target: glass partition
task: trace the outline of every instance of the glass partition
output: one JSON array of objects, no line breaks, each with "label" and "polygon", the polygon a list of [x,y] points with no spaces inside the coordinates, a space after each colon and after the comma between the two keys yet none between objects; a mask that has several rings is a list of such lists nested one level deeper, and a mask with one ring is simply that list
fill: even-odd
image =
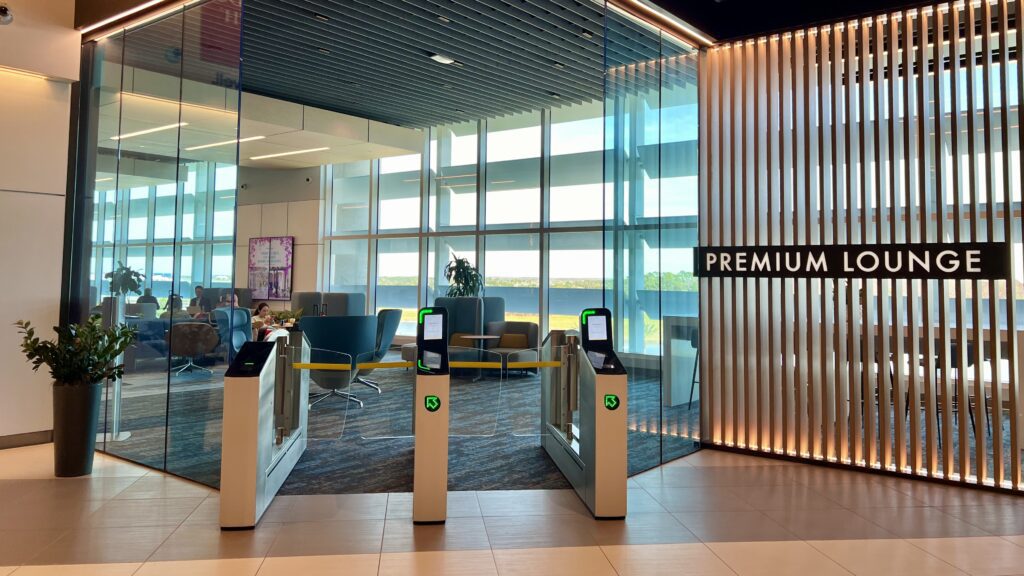
[{"label": "glass partition", "polygon": [[[236,1],[210,0],[87,45],[83,51],[92,75],[91,88],[84,90],[82,114],[86,137],[80,155],[87,170],[79,185],[91,209],[87,237],[75,239],[78,254],[90,254],[70,301],[74,321],[97,312],[105,323],[125,323],[138,329],[136,341],[124,355],[124,379],[107,384],[98,449],[214,486],[219,483],[220,431],[223,372],[240,343],[252,338],[247,311],[229,306],[218,311],[197,297],[198,287],[233,289],[234,203],[237,159],[238,101],[238,79],[240,10]],[[141,294],[122,294],[107,276],[123,265],[144,276]]]}]

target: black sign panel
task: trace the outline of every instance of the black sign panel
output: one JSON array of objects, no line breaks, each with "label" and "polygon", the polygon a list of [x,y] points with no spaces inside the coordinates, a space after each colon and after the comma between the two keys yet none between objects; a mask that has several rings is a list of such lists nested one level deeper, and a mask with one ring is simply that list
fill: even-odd
[{"label": "black sign panel", "polygon": [[724,278],[862,278],[885,279],[1006,279],[1008,275],[1010,251],[1007,243],[1003,242],[985,243],[876,245],[749,246],[711,247],[699,247],[694,250],[694,270],[697,277]]}]

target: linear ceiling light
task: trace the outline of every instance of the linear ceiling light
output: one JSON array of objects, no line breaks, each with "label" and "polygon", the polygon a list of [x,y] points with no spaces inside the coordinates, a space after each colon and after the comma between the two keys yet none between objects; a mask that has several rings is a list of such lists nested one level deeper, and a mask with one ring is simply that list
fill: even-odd
[{"label": "linear ceiling light", "polygon": [[317,148],[293,151],[278,153],[250,157],[249,160],[258,160],[286,156],[330,150],[329,146]]},{"label": "linear ceiling light", "polygon": [[95,183],[97,183],[113,181],[114,178],[112,177],[106,177],[108,178],[103,178],[95,180]]},{"label": "linear ceiling light", "polygon": [[124,11],[94,24],[84,27],[81,31],[82,34],[86,34],[91,31],[105,26],[122,19],[147,9],[161,3],[164,0],[151,0],[132,8]]},{"label": "linear ceiling light", "polygon": [[201,145],[184,148],[187,151],[192,151],[227,145],[253,141],[264,139],[267,137],[260,135],[262,136],[256,136],[239,139],[235,139]]},{"label": "linear ceiling light", "polygon": [[440,54],[431,54],[430,58],[435,61],[442,64],[453,64],[456,62],[453,58]]},{"label": "linear ceiling light", "polygon": [[176,123],[149,129],[129,133],[110,137],[111,140],[120,140],[153,133],[176,128],[180,127],[187,126],[188,122],[179,122]]}]

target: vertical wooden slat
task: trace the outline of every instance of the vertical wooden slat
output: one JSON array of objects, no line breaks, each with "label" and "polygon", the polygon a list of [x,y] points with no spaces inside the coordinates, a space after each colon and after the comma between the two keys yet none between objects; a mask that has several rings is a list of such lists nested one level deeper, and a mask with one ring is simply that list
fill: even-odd
[{"label": "vertical wooden slat", "polygon": [[[833,139],[834,191],[833,198],[835,203],[834,228],[837,243],[842,244],[849,242],[849,163],[846,157],[849,141],[848,134],[849,128],[848,99],[844,100],[845,88],[845,26],[839,24],[833,28]],[[852,462],[852,453],[850,433],[850,394],[848,364],[849,360],[848,319],[847,307],[849,286],[846,280],[837,280],[834,301],[837,332],[835,336],[838,360],[836,370],[839,379],[836,386],[837,426],[839,433],[839,448],[838,457],[840,461]]]},{"label": "vertical wooden slat", "polygon": [[[951,195],[953,199],[953,219],[952,234],[954,243],[962,242],[964,194],[961,179],[961,105],[963,101],[960,95],[961,82],[960,19],[961,8],[954,5],[950,11],[949,27],[950,33],[950,105],[951,115],[950,148],[953,160],[951,164]],[[955,360],[957,368],[956,372],[957,422],[959,443],[958,458],[958,473],[962,482],[966,482],[971,473],[969,432],[970,412],[967,383],[968,365],[968,354],[966,320],[964,305],[967,282],[958,279],[955,283],[955,298],[956,304],[955,315],[957,354]]]},{"label": "vertical wooden slat", "polygon": [[[813,30],[805,36],[804,67],[804,106],[806,113],[804,124],[806,149],[805,156],[805,184],[806,188],[805,223],[806,228],[805,245],[818,244],[819,215],[818,194],[818,132],[820,124],[818,114],[816,93],[818,94],[816,57],[817,47],[817,31]],[[804,328],[808,345],[806,351],[805,375],[808,392],[808,451],[810,458],[822,457],[820,413],[821,379],[820,346],[821,320],[819,312],[819,296],[821,281],[817,279],[807,279],[806,283],[806,322]]]},{"label": "vertical wooden slat", "polygon": [[[921,97],[914,90],[915,63],[913,39],[914,35],[912,12],[905,12],[904,17],[903,43],[904,47],[904,127],[906,194],[906,220],[907,230],[905,242],[914,242],[920,238],[914,224],[920,213],[920,208],[915,209],[917,202],[917,182],[915,164],[916,160],[915,149],[916,144],[915,101],[914,96]],[[908,399],[910,422],[908,433],[910,440],[910,453],[909,464],[916,475],[922,468],[920,413],[920,395],[918,387],[918,363],[919,359],[918,336],[915,291],[916,280],[907,280],[907,326],[909,335],[910,351],[908,366]]]},{"label": "vertical wooden slat", "polygon": [[[1024,448],[1024,402],[1019,401],[1020,387],[1024,382],[1024,343],[1018,341],[1016,361],[1016,373],[1017,379],[1011,392],[1017,400],[1011,400],[1011,424],[1012,442],[1016,442],[1011,462],[1015,462],[1012,472],[1014,489],[1022,489],[1022,464],[1020,460],[1020,450]],[[1014,4],[1015,38],[1017,48],[1016,73],[1018,121],[1015,127],[1017,134],[1017,177],[1018,181],[1024,177],[1024,132],[1021,128],[1019,120],[1021,105],[1024,100],[1024,54],[1021,46],[1024,41],[1024,18],[1021,0],[1016,0]],[[1024,218],[1020,214],[1016,218],[1017,224],[1014,228],[1015,241],[1024,241]],[[1016,274],[1014,274],[1013,288],[1014,300],[1016,305]],[[1015,264],[1024,267],[1024,262],[1019,261],[1015,252],[1013,259]]]},{"label": "vertical wooden slat", "polygon": [[[858,162],[860,158],[857,133],[858,115],[861,109],[855,88],[857,71],[856,62],[857,22],[850,22],[847,27],[846,60],[846,144],[846,167],[848,202],[847,220],[848,242],[861,244],[860,220],[862,216],[860,200],[861,189],[859,179]],[[851,460],[856,465],[862,464],[864,456],[863,409],[863,378],[861,353],[863,320],[860,310],[861,303],[860,294],[862,280],[850,279],[847,283],[847,304],[849,323],[849,372],[851,427],[850,436],[852,447]]]},{"label": "vertical wooden slat", "polygon": [[[806,144],[804,127],[806,123],[804,71],[805,67],[804,53],[805,33],[799,32],[793,35],[793,67],[792,80],[793,84],[792,101],[793,111],[792,122],[793,194],[793,244],[802,246],[805,242],[806,224],[803,219],[806,204],[805,157]],[[806,298],[806,279],[794,279],[792,297],[794,322],[789,326],[793,336],[793,352],[792,356],[795,411],[794,418],[795,452],[799,455],[807,455],[807,385],[805,367],[807,359],[807,345],[803,326],[806,322],[804,302]]]},{"label": "vertical wooden slat", "polygon": [[[932,30],[933,38],[932,62],[934,135],[932,143],[933,151],[933,169],[935,176],[935,199],[937,210],[936,242],[943,243],[947,240],[946,162],[942,143],[945,131],[945,93],[942,82],[944,56],[944,10],[936,9],[933,14]],[[940,436],[942,455],[942,473],[945,478],[951,478],[954,470],[952,445],[954,434],[952,412],[952,401],[951,358],[949,304],[947,293],[947,281],[939,281],[937,285],[940,340],[937,390],[941,391],[941,402],[939,408],[941,413]]]},{"label": "vertical wooden slat", "polygon": [[[724,47],[717,51],[718,63],[717,75],[718,85],[718,147],[717,163],[719,216],[717,245],[723,246],[727,244],[726,239],[727,226],[732,217],[728,212],[725,161],[725,151],[727,147],[727,117],[725,113],[727,100],[725,79],[728,72],[728,50]],[[730,363],[719,361],[718,392],[718,441],[724,443],[728,442],[727,431],[728,427],[729,401],[728,391],[730,387],[728,367]],[[718,330],[720,358],[729,358],[727,320],[731,303],[729,299],[729,279],[718,279],[719,291],[721,299],[718,311],[719,317]]]},{"label": "vertical wooden slat", "polygon": [[[931,220],[933,216],[933,204],[930,192],[931,187],[928,163],[930,159],[927,134],[930,129],[928,120],[930,105],[927,80],[928,70],[927,40],[928,36],[928,14],[923,10],[918,12],[917,23],[917,108],[917,152],[915,166],[918,172],[918,209],[920,232],[919,242],[929,242],[931,238]],[[925,417],[926,433],[924,442],[927,473],[934,476],[937,471],[937,441],[935,393],[934,333],[932,315],[931,281],[921,280],[921,320],[916,329],[923,345],[923,366],[922,390],[925,400]]]},{"label": "vertical wooden slat", "polygon": [[[792,234],[791,194],[792,181],[790,170],[793,161],[790,143],[792,131],[791,36],[785,33],[780,40],[780,84],[781,90],[780,107],[780,199],[781,221],[780,240],[783,245],[790,245]],[[792,371],[792,327],[790,295],[793,291],[793,279],[783,279],[782,283],[781,308],[781,349],[782,427],[783,431],[782,449],[787,455],[795,452],[792,430],[793,394]]]},{"label": "vertical wooden slat", "polygon": [[[874,181],[872,160],[874,144],[873,140],[870,80],[871,69],[869,65],[872,21],[867,20],[860,22],[858,50],[860,101],[859,128],[860,191],[861,215],[860,239],[863,244],[876,244],[875,229],[872,220],[877,216],[873,200],[873,187]],[[863,291],[860,302],[863,345],[861,358],[865,451],[866,466],[874,466],[877,462],[876,392],[879,388],[875,368],[879,364],[876,355],[876,339],[874,312],[876,280],[866,278],[861,285]]]},{"label": "vertical wooden slat", "polygon": [[[780,244],[779,187],[778,155],[776,134],[780,126],[778,111],[780,73],[778,67],[780,46],[776,35],[769,39],[768,50],[768,64],[766,72],[767,112],[768,133],[767,138],[767,159],[768,211],[769,215],[767,235],[769,245]],[[770,449],[774,452],[780,452],[782,448],[781,419],[781,390],[778,352],[779,300],[782,284],[780,280],[773,278],[768,280],[769,328],[769,403]]]},{"label": "vertical wooden slat", "polygon": [[[903,221],[905,214],[902,191],[905,181],[901,176],[900,164],[906,157],[901,128],[900,90],[905,89],[904,74],[900,74],[900,17],[894,14],[889,20],[889,94],[890,134],[890,186],[892,193],[892,219],[890,225],[890,233],[894,243],[901,244],[907,242]],[[891,364],[893,373],[893,404],[895,467],[902,472],[907,465],[906,402],[904,380],[904,343],[905,309],[901,292],[905,282],[892,280],[892,305],[894,352]]]},{"label": "vertical wooden slat", "polygon": [[[992,143],[992,124],[993,90],[991,85],[993,57],[991,24],[992,20],[992,4],[987,0],[982,2],[982,48],[984,65],[982,71],[983,116],[984,120],[983,133],[985,166],[986,214],[986,241],[997,241],[996,225],[998,193],[995,154]],[[989,340],[987,344],[989,351],[991,401],[990,405],[992,428],[992,476],[996,485],[1001,485],[1003,478],[1003,460],[1001,386],[1002,382],[999,300],[998,281],[989,280],[987,306],[989,314],[988,328]]]},{"label": "vertical wooden slat", "polygon": [[[890,244],[887,208],[890,204],[887,194],[885,165],[888,132],[885,120],[885,33],[887,20],[876,20],[873,24],[874,38],[873,70],[874,84],[874,143],[876,230],[875,243]],[[884,280],[878,282],[878,323],[876,328],[878,347],[876,359],[878,394],[879,466],[883,469],[888,469],[892,461],[891,424],[890,340],[889,301],[890,281]]]},{"label": "vertical wooden slat", "polygon": [[[746,225],[744,231],[744,244],[748,246],[758,246],[757,229],[757,222],[759,215],[757,210],[758,202],[756,184],[756,164],[755,160],[756,140],[755,83],[756,70],[755,45],[753,41],[747,41],[744,46],[744,116],[744,159],[743,163],[745,174],[743,191],[746,199]],[[746,310],[744,329],[744,375],[746,382],[746,393],[744,397],[744,445],[748,447],[756,445],[757,411],[757,359],[759,355],[756,347],[758,322],[757,279],[744,279],[746,297],[744,303]]]},{"label": "vertical wooden slat", "polygon": [[[978,203],[976,144],[976,64],[976,16],[974,3],[966,2],[966,16],[967,38],[965,51],[968,65],[966,77],[967,99],[967,152],[969,205],[970,241],[975,242],[980,240],[978,221],[979,216]],[[974,367],[972,374],[974,382],[975,444],[974,454],[976,482],[983,482],[987,475],[987,457],[985,443],[985,402],[984,377],[983,334],[981,322],[981,283],[974,279],[971,283],[971,293],[972,331],[970,339],[974,345]]]},{"label": "vertical wooden slat", "polygon": [[[766,131],[760,128],[767,125],[767,118],[763,109],[767,92],[765,80],[766,43],[763,38],[757,41],[754,47],[755,71],[753,92],[755,101],[754,112],[754,123],[755,139],[754,154],[755,174],[754,187],[756,198],[755,212],[756,216],[755,229],[756,244],[767,245],[767,195],[765,159]],[[767,333],[767,296],[768,284],[765,278],[758,278],[755,285],[755,298],[757,303],[755,352],[756,356],[756,447],[762,451],[767,447],[770,429],[766,428],[768,403],[765,394],[768,388],[767,368],[770,364],[766,349]]]},{"label": "vertical wooden slat", "polygon": [[[825,27],[819,37],[818,63],[819,85],[819,164],[821,168],[821,183],[823,210],[821,215],[820,242],[824,245],[835,243],[834,232],[835,228],[834,169],[832,138],[834,127],[834,112],[835,106],[832,81],[831,27]],[[821,375],[823,390],[822,419],[825,438],[824,458],[833,461],[837,460],[836,423],[837,414],[835,408],[836,399],[835,388],[837,369],[834,350],[835,342],[833,337],[835,324],[834,306],[835,296],[835,280],[829,279],[823,281],[821,299],[823,312],[822,319]]]},{"label": "vertical wooden slat", "polygon": [[[713,222],[713,198],[711,182],[714,176],[713,163],[713,154],[708,152],[715,149],[712,139],[714,133],[712,121],[712,94],[714,84],[711,80],[710,67],[715,52],[711,50],[700,53],[698,64],[699,115],[701,119],[699,127],[699,164],[702,172],[698,175],[701,191],[703,195],[699,202],[701,208],[698,220],[700,242],[705,246],[712,244],[709,220]],[[700,371],[699,377],[700,391],[700,438],[704,441],[714,441],[716,437],[711,433],[712,409],[714,396],[711,381],[712,364],[709,359],[715,358],[710,318],[713,308],[711,304],[712,300],[717,298],[718,291],[712,289],[712,280],[703,277],[700,282],[700,335],[699,339]]]},{"label": "vertical wooden slat", "polygon": [[[1002,185],[1004,208],[1004,237],[1011,249],[1021,241],[1015,219],[1013,205],[1010,136],[1011,127],[1009,117],[1012,104],[1016,104],[1019,115],[1020,92],[1017,92],[1017,102],[1010,102],[1009,21],[1008,0],[999,0],[1000,81],[1002,88],[1001,125]],[[1017,410],[1018,378],[1018,342],[1016,310],[1016,289],[1015,280],[1018,263],[1016,254],[1012,254],[1006,283],[1007,305],[1008,375],[1008,415],[1010,422],[1010,431],[1009,478],[1010,486],[1016,488],[1021,480],[1019,438],[1016,430],[1019,424],[1014,420]],[[1017,59],[1020,59],[1018,34]]]}]

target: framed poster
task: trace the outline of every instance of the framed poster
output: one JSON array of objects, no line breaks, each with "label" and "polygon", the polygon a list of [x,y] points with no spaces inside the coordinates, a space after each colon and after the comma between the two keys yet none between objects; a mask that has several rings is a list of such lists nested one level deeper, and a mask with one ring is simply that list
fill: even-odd
[{"label": "framed poster", "polygon": [[248,273],[248,287],[251,291],[251,296],[254,302],[258,300],[283,300],[287,301],[291,299],[294,237],[262,237],[249,239]]}]

